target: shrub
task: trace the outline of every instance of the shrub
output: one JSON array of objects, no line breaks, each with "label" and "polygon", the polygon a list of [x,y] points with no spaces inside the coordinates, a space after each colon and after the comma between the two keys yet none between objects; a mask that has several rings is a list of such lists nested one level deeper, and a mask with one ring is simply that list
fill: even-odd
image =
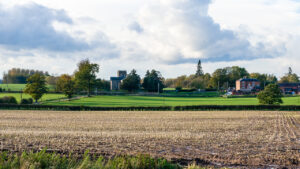
[{"label": "shrub", "polygon": [[27,99],[23,99],[21,100],[21,104],[32,104],[33,103],[33,99],[31,98]]},{"label": "shrub", "polygon": [[181,86],[177,86],[175,89],[177,90],[175,91],[179,91],[178,92],[182,90],[182,87]]},{"label": "shrub", "polygon": [[4,89],[0,88],[0,92],[3,92],[3,90]]},{"label": "shrub", "polygon": [[17,101],[15,97],[11,96],[6,96],[2,98],[0,98],[0,103],[13,104],[17,104]]}]

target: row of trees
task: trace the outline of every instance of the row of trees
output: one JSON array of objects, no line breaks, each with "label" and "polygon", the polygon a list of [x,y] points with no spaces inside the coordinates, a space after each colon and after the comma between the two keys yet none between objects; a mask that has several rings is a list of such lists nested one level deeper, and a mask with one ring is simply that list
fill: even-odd
[{"label": "row of trees", "polygon": [[278,82],[281,83],[293,83],[300,82],[297,74],[293,73],[292,69],[290,67],[288,72],[279,81],[275,75],[269,74],[254,73],[250,73],[244,68],[236,66],[221,68],[215,70],[212,74],[206,73],[202,70],[201,61],[199,61],[197,66],[197,70],[195,74],[188,76],[184,75],[173,79],[166,79],[165,82],[166,87],[175,88],[183,88],[206,89],[212,89],[210,88],[219,89],[223,88],[226,89],[231,87],[235,87],[236,80],[246,77],[247,78],[253,78],[258,79],[261,83],[261,87],[262,89],[269,84],[273,84]]},{"label": "row of trees", "polygon": [[129,91],[136,91],[142,88],[140,87],[143,87],[146,91],[151,92],[162,92],[162,91],[165,86],[163,82],[164,80],[160,72],[155,70],[150,71],[148,70],[143,80],[141,80],[141,77],[135,72],[137,71],[133,69],[130,73],[123,81],[121,85],[121,89]]},{"label": "row of trees", "polygon": [[[97,79],[95,74],[99,72],[99,65],[97,64],[92,63],[87,59],[88,60],[83,60],[78,64],[78,68],[73,75],[64,74],[59,77],[56,77],[52,79],[56,86],[56,90],[61,92],[65,94],[68,98],[71,98],[76,92],[85,91],[86,91],[89,97],[91,93],[93,88],[93,87],[101,85],[102,81],[101,79]],[[27,83],[24,92],[30,94],[35,101],[37,102],[43,95],[44,94],[48,92],[47,84],[46,82],[46,76],[43,74],[39,73],[35,73],[35,74],[31,76],[27,79]],[[48,79],[50,76],[47,77]]]},{"label": "row of trees", "polygon": [[[99,71],[99,65],[91,62],[87,59],[81,61],[78,66],[73,75],[64,74],[58,77],[50,76],[45,76],[45,74],[40,73],[36,73],[27,78],[27,83],[24,92],[30,94],[35,101],[37,102],[43,95],[49,91],[47,87],[47,81],[51,83],[56,86],[56,90],[65,94],[70,99],[75,93],[82,92],[86,92],[89,97],[95,89],[109,88],[110,86],[109,82],[104,80],[98,79],[96,75]],[[130,74],[124,79],[121,85],[122,89],[130,91],[134,91],[138,90],[142,87],[146,90],[150,92],[162,91],[164,87],[163,78],[159,72],[155,70],[147,71],[142,83],[140,76],[133,69]]]},{"label": "row of trees", "polygon": [[22,69],[18,68],[14,68],[12,69],[11,69],[6,73],[3,74],[3,83],[16,84],[26,84],[28,76],[29,77],[37,73],[46,76],[50,76],[48,72],[45,72],[37,70]]}]

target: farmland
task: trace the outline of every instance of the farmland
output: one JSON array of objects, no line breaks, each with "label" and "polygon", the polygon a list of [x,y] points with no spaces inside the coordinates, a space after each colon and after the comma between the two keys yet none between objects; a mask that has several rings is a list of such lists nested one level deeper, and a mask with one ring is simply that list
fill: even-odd
[{"label": "farmland", "polygon": [[8,150],[14,152],[20,152],[24,150],[40,150],[46,147],[51,151],[67,154],[70,152],[82,154],[89,149],[91,154],[111,157],[117,154],[136,155],[141,154],[149,154],[153,157],[162,157],[170,160],[174,162],[179,162],[183,164],[196,162],[200,165],[208,164],[210,165],[225,166],[274,167],[286,166],[293,167],[300,167],[300,112],[265,112],[253,111],[233,112],[229,111],[219,112],[108,112],[74,112],[28,111],[0,111],[0,144],[1,151]]},{"label": "farmland", "polygon": [[[198,105],[258,105],[258,98],[234,98],[212,97],[160,97],[138,96],[94,96],[96,97],[84,98],[70,101],[45,103],[45,104],[58,105],[86,106],[114,107],[118,107],[122,106],[126,107],[131,106],[175,106]],[[283,97],[284,105],[300,105],[300,97]]]}]

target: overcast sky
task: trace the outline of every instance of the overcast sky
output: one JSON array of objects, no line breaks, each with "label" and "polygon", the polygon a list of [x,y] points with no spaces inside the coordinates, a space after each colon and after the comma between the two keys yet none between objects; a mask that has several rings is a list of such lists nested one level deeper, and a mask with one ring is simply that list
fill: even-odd
[{"label": "overcast sky", "polygon": [[204,71],[211,73],[218,68],[235,65],[247,68],[249,72],[271,73],[281,77],[291,66],[296,73],[300,74],[300,46],[300,0],[75,0],[9,0],[0,2],[0,73],[14,67],[44,70],[56,75],[64,73],[72,74],[76,68],[76,64],[83,58],[87,58],[100,65],[99,77],[107,79],[116,75],[117,70],[128,70],[136,69],[142,77],[147,69],[155,69],[160,71],[164,77],[175,77],[185,74],[189,75],[195,73],[198,59],[202,59]]}]

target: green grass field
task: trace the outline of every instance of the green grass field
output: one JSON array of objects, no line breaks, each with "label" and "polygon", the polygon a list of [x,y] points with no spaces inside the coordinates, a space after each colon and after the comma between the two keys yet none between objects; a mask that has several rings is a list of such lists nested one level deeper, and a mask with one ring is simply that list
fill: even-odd
[{"label": "green grass field", "polygon": [[[65,98],[65,95],[61,94],[46,94],[38,101],[44,101],[56,99],[63,98]],[[19,93],[0,93],[0,98],[3,97],[8,96],[12,96],[16,98],[19,103],[20,103],[21,99],[21,94]],[[31,98],[31,96],[27,94],[24,94],[23,92],[22,97],[23,98]]]},{"label": "green grass field", "polygon": [[[20,91],[24,89],[26,85],[27,84],[0,84],[0,88],[5,89],[7,91]],[[47,85],[47,86],[49,89],[49,91],[54,91],[54,87],[50,85]]]},{"label": "green grass field", "polygon": [[[156,97],[138,96],[96,96],[89,98],[84,98],[77,100],[60,102],[50,103],[46,103],[44,104],[59,105],[85,106],[115,107],[141,106],[174,106],[197,105],[255,105],[259,104],[257,98],[233,98],[211,97],[202,98],[200,97]],[[300,97],[288,97],[283,98],[284,104],[282,105],[300,105]]]}]

